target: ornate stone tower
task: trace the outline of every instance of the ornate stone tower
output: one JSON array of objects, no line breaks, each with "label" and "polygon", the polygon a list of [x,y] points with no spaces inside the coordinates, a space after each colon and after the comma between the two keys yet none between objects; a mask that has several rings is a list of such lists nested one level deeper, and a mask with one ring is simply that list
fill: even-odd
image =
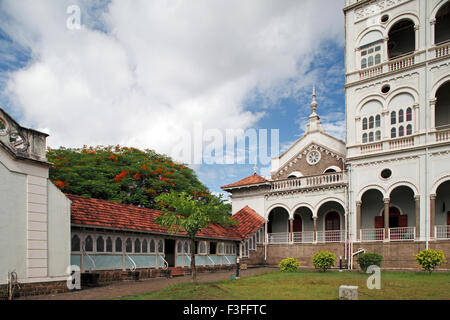
[{"label": "ornate stone tower", "polygon": [[344,10],[346,35],[346,103],[347,143],[347,164],[351,183],[349,199],[351,237],[355,242],[390,241],[424,241],[428,247],[429,241],[449,238],[448,225],[450,221],[450,13],[450,0],[347,0]]}]

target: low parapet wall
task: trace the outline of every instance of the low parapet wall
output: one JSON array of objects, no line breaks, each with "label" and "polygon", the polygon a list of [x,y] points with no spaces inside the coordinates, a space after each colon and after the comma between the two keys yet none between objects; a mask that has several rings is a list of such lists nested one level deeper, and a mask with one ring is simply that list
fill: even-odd
[{"label": "low parapet wall", "polygon": [[[321,251],[329,251],[335,254],[337,257],[335,268],[339,268],[339,257],[342,257],[344,268],[348,267],[345,258],[345,243],[326,243],[324,244],[273,244],[267,245],[267,257],[265,261],[264,245],[258,245],[257,250],[250,253],[250,257],[241,261],[251,266],[259,266],[263,265],[276,266],[284,259],[288,257],[292,257],[298,259],[301,264],[301,268],[314,268],[312,261],[314,254]],[[367,252],[380,253],[383,257],[382,267],[386,269],[411,270],[420,270],[420,267],[413,256],[426,248],[426,242],[387,242],[385,243],[375,242],[373,243],[353,243],[353,250],[355,253],[360,247]],[[450,270],[449,258],[450,260],[450,241],[433,241],[429,242],[429,249],[439,250],[443,251],[448,261],[442,265],[439,269]],[[354,260],[354,269],[358,269],[357,258],[355,255]]]}]

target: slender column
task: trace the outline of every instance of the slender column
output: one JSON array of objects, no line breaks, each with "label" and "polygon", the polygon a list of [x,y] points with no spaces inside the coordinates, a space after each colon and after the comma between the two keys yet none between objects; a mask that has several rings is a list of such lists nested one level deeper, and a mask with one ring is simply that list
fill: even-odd
[{"label": "slender column", "polygon": [[361,219],[361,207],[362,203],[361,201],[357,201],[356,204],[356,240],[359,241],[360,241]]},{"label": "slender column", "polygon": [[420,115],[419,104],[414,104],[413,107],[413,115],[414,131],[415,133],[419,133],[420,131]]},{"label": "slender column", "polygon": [[292,244],[293,242],[293,225],[294,219],[290,218],[292,219],[289,219],[290,227],[290,232],[289,234],[290,240],[289,240]]},{"label": "slender column", "polygon": [[416,240],[420,239],[420,196],[418,195],[419,196],[415,196],[415,206],[416,224],[416,229],[415,227],[416,233]]},{"label": "slender column", "polygon": [[317,217],[314,216],[313,218],[314,224],[314,242],[318,241],[317,240]]},{"label": "slender column", "polygon": [[436,196],[437,195],[433,194],[431,195],[430,196],[430,238],[434,238],[435,236],[435,218],[436,200]]},{"label": "slender column", "polygon": [[416,45],[415,49],[416,51],[420,48],[421,44],[419,42],[419,31],[420,27],[419,25],[415,25],[414,27],[415,33],[415,39]]},{"label": "slender column", "polygon": [[431,100],[430,101],[430,109],[429,107],[430,118],[429,116],[430,120],[429,126],[432,132],[436,130],[435,111],[435,110],[437,99],[433,99]]},{"label": "slender column", "polygon": [[264,235],[265,243],[268,243],[268,220],[266,220],[265,223],[265,230]]},{"label": "slender column", "polygon": [[389,198],[385,198],[384,201],[385,206],[384,213],[384,219],[385,235],[385,239],[389,239],[389,222],[390,200]]}]

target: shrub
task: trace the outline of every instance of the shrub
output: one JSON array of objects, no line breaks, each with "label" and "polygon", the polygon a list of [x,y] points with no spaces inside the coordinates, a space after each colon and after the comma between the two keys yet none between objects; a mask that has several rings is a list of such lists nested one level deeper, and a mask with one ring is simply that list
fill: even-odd
[{"label": "shrub", "polygon": [[300,267],[300,262],[296,259],[291,257],[289,258],[283,259],[279,264],[279,268],[281,272],[294,272],[298,271],[299,265]]},{"label": "shrub", "polygon": [[336,257],[334,254],[328,251],[317,252],[313,257],[313,263],[316,269],[318,269],[323,272],[324,272],[335,265]]},{"label": "shrub", "polygon": [[444,251],[429,249],[428,250],[424,250],[419,253],[420,254],[414,255],[414,256],[419,264],[424,270],[429,272],[431,274],[434,270],[434,269],[440,265],[444,262],[445,262],[445,256],[443,252]]},{"label": "shrub", "polygon": [[382,255],[375,253],[362,253],[364,254],[360,254],[357,261],[363,271],[366,272],[368,267],[372,265],[377,265],[375,266],[381,267],[381,263],[383,258]]}]

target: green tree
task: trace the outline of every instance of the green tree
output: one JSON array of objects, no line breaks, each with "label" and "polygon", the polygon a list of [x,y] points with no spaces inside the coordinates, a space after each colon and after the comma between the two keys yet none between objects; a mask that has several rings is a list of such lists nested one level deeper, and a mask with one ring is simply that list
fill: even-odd
[{"label": "green tree", "polygon": [[175,163],[170,157],[158,154],[151,150],[146,150],[117,146],[107,146],[89,147],[85,146],[84,148],[74,149],[61,148],[48,150],[47,155],[48,161],[54,164],[50,171],[50,178],[63,192],[67,193],[156,209],[157,205],[155,199],[160,195],[171,191],[186,192],[195,197],[210,197],[209,191],[198,179],[193,170],[182,164]]},{"label": "green tree", "polygon": [[222,201],[221,197],[195,197],[185,192],[180,193],[174,191],[158,196],[156,199],[163,213],[163,214],[156,218],[155,222],[162,226],[167,227],[170,233],[186,232],[190,238],[191,246],[191,260],[192,280],[196,282],[195,249],[195,243],[198,232],[212,223],[223,225],[228,225],[237,223],[231,217],[229,213],[229,206]]}]

